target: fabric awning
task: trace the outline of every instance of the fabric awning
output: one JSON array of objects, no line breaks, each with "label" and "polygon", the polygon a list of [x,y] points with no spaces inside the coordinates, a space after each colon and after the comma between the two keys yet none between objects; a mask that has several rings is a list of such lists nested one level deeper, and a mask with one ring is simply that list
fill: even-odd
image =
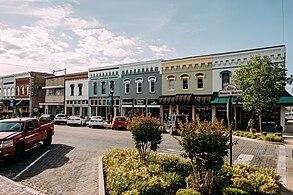
[{"label": "fabric awning", "polygon": [[162,105],[173,104],[174,104],[174,100],[175,96],[160,96],[158,99],[158,103]]},{"label": "fabric awning", "polygon": [[194,95],[192,94],[176,94],[174,101],[176,101],[173,103],[178,104],[190,104],[192,103],[194,99]]},{"label": "fabric awning", "polygon": [[290,106],[292,106],[293,104],[293,96],[291,94],[286,91],[284,91],[281,95],[278,102],[279,105]]},{"label": "fabric awning", "polygon": [[[212,98],[211,104],[227,104],[228,98],[229,97],[218,97],[218,92],[214,92]],[[232,97],[232,102],[237,102],[239,101],[237,97]]]},{"label": "fabric awning", "polygon": [[212,95],[196,95],[194,101],[194,103],[192,104],[199,105],[209,105],[211,103]]}]

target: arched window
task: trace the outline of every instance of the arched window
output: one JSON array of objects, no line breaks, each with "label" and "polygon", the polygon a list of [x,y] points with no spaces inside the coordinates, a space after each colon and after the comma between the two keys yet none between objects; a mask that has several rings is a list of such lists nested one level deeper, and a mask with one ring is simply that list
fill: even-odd
[{"label": "arched window", "polygon": [[124,79],[123,83],[124,81],[124,84],[125,94],[129,94],[130,92],[130,84],[131,80],[129,79]]},{"label": "arched window", "polygon": [[182,89],[186,89],[187,90],[188,89],[188,85],[189,75],[188,74],[184,74],[180,76],[180,78],[182,81]]},{"label": "arched window", "polygon": [[81,84],[78,84],[78,95],[81,96],[82,96],[82,92],[83,84],[79,83]]},{"label": "arched window", "polygon": [[29,93],[29,86],[26,86],[26,94],[28,97]]},{"label": "arched window", "polygon": [[174,90],[175,82],[175,76],[171,75],[169,76],[167,76],[169,90]]},{"label": "arched window", "polygon": [[110,81],[110,91],[114,92],[115,81]]},{"label": "arched window", "polygon": [[135,81],[137,85],[137,93],[142,93],[142,87],[143,79],[141,78],[136,78]]},{"label": "arched window", "polygon": [[97,95],[97,82],[94,82],[93,85],[93,94],[96,95]]},{"label": "arched window", "polygon": [[71,96],[74,96],[74,86],[75,88],[74,84],[71,84],[70,87],[70,92]]},{"label": "arched window", "polygon": [[102,93],[102,94],[106,94],[106,82],[104,80],[102,83],[101,81]]},{"label": "arched window", "polygon": [[156,77],[152,77],[154,76],[148,78],[149,86],[149,92],[151,93],[155,93],[155,87]]},{"label": "arched window", "polygon": [[195,78],[197,81],[197,89],[203,89],[204,87],[204,82],[205,74],[203,73],[197,73],[196,75],[195,73]]},{"label": "arched window", "polygon": [[230,85],[230,78],[232,73],[229,71],[223,71],[221,72],[220,73],[220,78],[222,78],[222,89],[226,88],[224,87],[227,86],[229,83]]}]

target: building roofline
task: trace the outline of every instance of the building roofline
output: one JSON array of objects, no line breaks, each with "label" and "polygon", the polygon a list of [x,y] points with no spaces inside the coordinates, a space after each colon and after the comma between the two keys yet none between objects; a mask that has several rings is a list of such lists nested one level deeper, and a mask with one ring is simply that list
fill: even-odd
[{"label": "building roofline", "polygon": [[195,58],[206,57],[210,57],[222,55],[233,54],[247,52],[261,50],[263,50],[277,48],[285,47],[285,45],[274,45],[276,46],[262,47],[257,48],[242,50],[231,51],[227,52],[215,53],[200,55],[186,57],[180,58],[176,58],[172,59],[164,60],[161,62],[166,62],[170,61],[179,60],[190,59]]}]

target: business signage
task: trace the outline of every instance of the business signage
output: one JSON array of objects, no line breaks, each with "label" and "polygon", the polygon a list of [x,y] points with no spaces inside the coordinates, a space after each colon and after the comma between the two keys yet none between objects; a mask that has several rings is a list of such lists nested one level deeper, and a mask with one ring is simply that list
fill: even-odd
[{"label": "business signage", "polygon": [[228,85],[223,89],[225,90],[219,90],[218,95],[220,97],[238,96],[240,96],[244,93],[242,92],[244,91],[237,89],[235,85],[230,84]]}]

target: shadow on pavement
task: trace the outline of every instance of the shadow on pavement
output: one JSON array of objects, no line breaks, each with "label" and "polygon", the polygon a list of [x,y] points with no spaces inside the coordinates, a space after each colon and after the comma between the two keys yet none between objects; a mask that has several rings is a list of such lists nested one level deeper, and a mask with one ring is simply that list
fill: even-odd
[{"label": "shadow on pavement", "polygon": [[292,195],[293,193],[293,191],[286,189],[285,188],[281,194],[284,195]]},{"label": "shadow on pavement", "polygon": [[49,148],[42,145],[40,145],[28,151],[26,151],[23,160],[16,163],[10,161],[6,161],[0,162],[0,174],[7,177],[11,179],[22,171],[43,154],[47,151],[50,150],[50,151],[24,172],[14,181],[24,180],[39,174],[48,169],[58,168],[62,166],[69,161],[69,157],[64,156],[74,149],[74,147],[66,145],[60,144],[52,144]]}]

